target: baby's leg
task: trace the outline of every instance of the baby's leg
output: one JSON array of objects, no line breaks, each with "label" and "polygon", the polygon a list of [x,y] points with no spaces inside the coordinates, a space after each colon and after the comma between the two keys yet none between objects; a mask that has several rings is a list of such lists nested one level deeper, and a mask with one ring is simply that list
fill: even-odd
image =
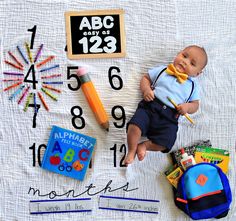
[{"label": "baby's leg", "polygon": [[137,148],[138,143],[141,137],[141,131],[139,127],[134,124],[129,124],[128,129],[127,135],[128,151],[127,155],[124,161],[125,164],[127,165],[132,163],[134,159],[136,154]]},{"label": "baby's leg", "polygon": [[139,144],[138,143],[137,151],[137,155],[139,160],[142,161],[145,157],[147,149],[149,151],[162,151],[166,149],[166,148],[160,145],[158,145],[154,143],[150,140],[148,140],[143,142]]}]

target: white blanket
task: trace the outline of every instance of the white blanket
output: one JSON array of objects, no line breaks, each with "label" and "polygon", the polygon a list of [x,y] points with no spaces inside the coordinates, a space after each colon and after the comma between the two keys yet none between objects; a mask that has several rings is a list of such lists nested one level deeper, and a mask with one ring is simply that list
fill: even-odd
[{"label": "white blanket", "polygon": [[[36,128],[32,128],[34,112],[32,107],[25,113],[23,104],[18,105],[16,101],[8,101],[12,91],[1,92],[10,84],[0,81],[0,123],[0,220],[5,221],[68,220],[115,220],[119,221],[148,220],[190,220],[185,214],[174,206],[172,188],[163,174],[165,170],[171,163],[167,154],[149,152],[143,162],[136,161],[127,168],[118,166],[125,151],[120,152],[120,148],[124,143],[127,147],[125,127],[116,129],[114,123],[122,124],[111,116],[112,108],[117,105],[124,107],[126,115],[126,122],[131,118],[141,97],[139,82],[141,77],[149,68],[157,65],[170,63],[178,51],[190,44],[198,44],[206,49],[209,59],[208,64],[203,74],[199,78],[202,89],[201,109],[191,117],[197,122],[193,127],[185,118],[181,118],[177,139],[173,150],[190,144],[198,140],[210,139],[213,146],[228,150],[231,156],[228,175],[233,195],[233,202],[228,216],[223,220],[236,220],[236,210],[234,201],[236,181],[235,177],[236,171],[235,151],[236,123],[235,113],[236,93],[235,85],[236,79],[236,5],[234,0],[211,1],[203,0],[169,0],[165,1],[157,0],[136,0],[124,1],[112,0],[108,1],[100,0],[60,0],[0,0],[0,30],[1,52],[0,80],[4,78],[2,72],[11,69],[4,62],[8,50],[14,51],[16,46],[32,38],[32,29],[36,24],[37,28],[34,45],[44,44],[44,55],[55,55],[60,68],[64,84],[60,87],[63,91],[57,102],[47,99],[50,110],[48,113],[42,106],[37,116]],[[124,58],[102,59],[83,59],[75,61],[68,60],[64,51],[66,40],[64,12],[70,11],[93,10],[96,9],[124,9],[125,15],[126,49],[128,55]],[[30,187],[40,190],[41,195],[55,191],[60,195],[72,189],[78,194],[84,192],[90,183],[95,184],[94,192],[102,190],[111,179],[113,190],[129,182],[129,189],[139,188],[135,191],[127,192],[121,189],[107,194],[113,196],[159,200],[159,214],[153,214],[102,210],[98,209],[99,195],[104,195],[104,191],[92,197],[93,209],[91,213],[70,213],[35,215],[29,215],[29,200],[48,200],[48,196],[40,197],[29,192]],[[38,166],[38,147],[42,144],[47,144],[52,124],[97,138],[97,142],[93,156],[93,168],[88,170],[85,180],[81,182],[43,170]],[[92,79],[110,118],[110,131],[107,133],[98,126],[81,90],[71,91],[68,87],[68,83],[75,87],[76,83],[74,79],[67,79],[67,66],[86,65],[90,70]],[[108,80],[108,71],[111,66],[117,66],[120,70],[119,75],[122,79],[124,84],[122,90],[113,90]],[[72,124],[71,109],[74,105],[82,107],[86,125],[82,130],[75,129]],[[116,168],[114,164],[114,147],[117,148]],[[33,155],[34,143],[36,154],[35,168],[33,164]],[[116,115],[121,117],[121,111],[117,108]],[[80,125],[81,121],[77,119],[75,124]],[[114,81],[115,85],[119,85],[119,81]],[[74,114],[80,114],[78,108]],[[86,193],[80,197],[88,197]],[[55,199],[67,198],[63,196]],[[42,146],[41,157],[44,149]]]}]

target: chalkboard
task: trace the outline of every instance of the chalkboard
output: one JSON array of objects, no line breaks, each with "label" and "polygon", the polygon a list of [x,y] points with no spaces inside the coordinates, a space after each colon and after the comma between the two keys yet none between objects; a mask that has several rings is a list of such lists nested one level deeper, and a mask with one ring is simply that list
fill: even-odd
[{"label": "chalkboard", "polygon": [[124,19],[124,11],[120,9],[118,10],[96,10],[92,11],[72,12],[66,12],[65,15],[66,23],[67,45],[67,55],[69,59],[91,58],[124,57],[125,55],[125,42]]}]

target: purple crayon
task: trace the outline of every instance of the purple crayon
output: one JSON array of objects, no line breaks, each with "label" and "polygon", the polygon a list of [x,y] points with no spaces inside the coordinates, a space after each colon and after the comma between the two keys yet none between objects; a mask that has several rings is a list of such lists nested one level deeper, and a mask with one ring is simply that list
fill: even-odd
[{"label": "purple crayon", "polygon": [[34,62],[36,62],[40,55],[43,47],[43,44],[41,44],[37,53],[35,57]]}]

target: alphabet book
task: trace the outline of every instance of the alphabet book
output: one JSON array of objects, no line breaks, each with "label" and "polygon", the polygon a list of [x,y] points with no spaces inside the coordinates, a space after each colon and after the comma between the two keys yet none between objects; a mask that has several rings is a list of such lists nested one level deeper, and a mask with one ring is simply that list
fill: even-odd
[{"label": "alphabet book", "polygon": [[56,173],[71,177],[81,181],[85,178],[86,171],[89,165],[92,154],[96,141],[96,139],[83,134],[55,126],[53,126],[51,132],[49,140],[47,146],[47,148],[44,155],[42,164],[42,168]]}]

